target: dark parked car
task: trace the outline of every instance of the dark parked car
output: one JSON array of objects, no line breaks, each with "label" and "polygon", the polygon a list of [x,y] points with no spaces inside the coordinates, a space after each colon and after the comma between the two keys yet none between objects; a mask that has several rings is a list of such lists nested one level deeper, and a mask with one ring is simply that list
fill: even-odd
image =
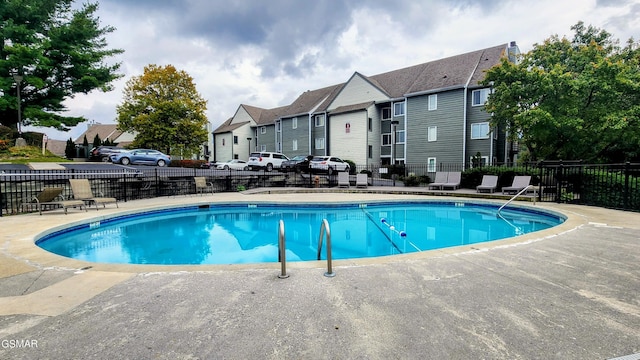
[{"label": "dark parked car", "polygon": [[110,161],[110,155],[119,152],[126,151],[125,149],[115,146],[100,146],[92,148],[89,154],[89,161],[99,161],[106,162]]},{"label": "dark parked car", "polygon": [[307,172],[309,172],[309,164],[314,155],[298,155],[289,160],[283,161],[281,165],[281,170],[284,171]]},{"label": "dark parked car", "polygon": [[119,163],[123,165],[135,164],[156,165],[161,167],[168,166],[171,161],[170,156],[156,150],[146,149],[136,149],[110,155],[112,163]]}]

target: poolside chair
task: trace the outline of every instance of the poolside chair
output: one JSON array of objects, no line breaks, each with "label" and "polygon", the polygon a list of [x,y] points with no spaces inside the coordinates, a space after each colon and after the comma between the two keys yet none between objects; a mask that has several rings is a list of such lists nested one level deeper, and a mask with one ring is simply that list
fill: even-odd
[{"label": "poolside chair", "polygon": [[356,177],[356,187],[359,188],[367,188],[368,186],[368,175],[365,173],[358,173]]},{"label": "poolside chair", "polygon": [[460,187],[461,179],[461,172],[449,172],[447,176],[447,182],[441,185],[441,189],[450,188],[453,190],[455,190]]},{"label": "poolside chair", "polygon": [[430,189],[436,188],[438,189],[442,189],[442,185],[447,183],[448,173],[446,172],[436,172],[435,178],[434,182],[430,183],[428,187]]},{"label": "poolside chair", "polygon": [[40,216],[44,207],[48,206],[56,208],[61,206],[64,210],[65,214],[69,212],[66,210],[70,207],[79,207],[81,210],[84,206],[86,212],[86,206],[82,200],[64,200],[62,195],[63,187],[56,187],[54,188],[45,188],[39,193],[37,195],[26,201],[23,200],[20,205],[21,208],[34,206],[38,209]]},{"label": "poolside chair", "polygon": [[476,187],[477,192],[479,193],[485,191],[492,193],[497,189],[498,180],[498,176],[494,175],[483,175],[482,181],[481,184]]},{"label": "poolside chair", "polygon": [[81,200],[88,204],[94,203],[96,207],[96,210],[98,210],[98,204],[102,204],[104,209],[106,208],[106,204],[113,203],[118,207],[117,200],[116,198],[105,197],[101,192],[100,197],[95,197],[92,191],[90,183],[88,179],[69,179],[74,199],[77,200]]},{"label": "poolside chair", "polygon": [[199,193],[202,195],[205,191],[210,192],[212,195],[214,189],[213,185],[211,182],[207,182],[205,177],[194,177],[196,194]]},{"label": "poolside chair", "polygon": [[338,175],[338,187],[344,187],[349,188],[350,186],[349,177],[349,173],[345,171],[346,172],[339,172]]},{"label": "poolside chair", "polygon": [[531,180],[531,176],[515,176],[514,178],[511,186],[505,187],[502,188],[502,192],[503,194],[508,193],[517,193],[529,186]]}]

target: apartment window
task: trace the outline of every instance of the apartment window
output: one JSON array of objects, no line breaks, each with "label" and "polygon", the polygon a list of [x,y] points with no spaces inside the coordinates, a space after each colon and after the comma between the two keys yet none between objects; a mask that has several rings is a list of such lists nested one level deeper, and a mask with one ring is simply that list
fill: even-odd
[{"label": "apartment window", "polygon": [[266,152],[267,150],[267,146],[265,145],[260,145],[260,151],[262,152]]},{"label": "apartment window", "polygon": [[298,125],[298,119],[299,118],[295,117],[293,118],[292,119],[292,129],[297,129]]},{"label": "apartment window", "polygon": [[373,158],[373,147],[372,145],[368,145],[368,158],[371,159]]},{"label": "apartment window", "polygon": [[476,156],[472,156],[470,159],[470,163],[472,168],[477,167],[487,166],[488,165],[489,157],[487,156],[482,156],[479,158],[474,157]]},{"label": "apartment window", "polygon": [[390,120],[392,116],[391,115],[391,108],[382,108],[381,111],[381,116],[382,120]]},{"label": "apartment window", "polygon": [[222,142],[222,146],[225,146],[225,140],[223,137]]},{"label": "apartment window", "polygon": [[403,116],[405,113],[405,104],[404,102],[400,102],[398,103],[394,103],[394,116]]},{"label": "apartment window", "polygon": [[276,131],[279,132],[281,131],[281,123],[282,122],[278,121],[275,123],[276,127]]},{"label": "apartment window", "polygon": [[399,130],[397,131],[396,132],[395,143],[398,144],[406,143],[405,142],[405,130]]},{"label": "apartment window", "polygon": [[262,134],[266,134],[267,130],[266,132],[266,126],[262,126],[260,129],[260,133]]},{"label": "apartment window", "polygon": [[238,136],[233,136],[233,142],[234,144],[238,144]]},{"label": "apartment window", "polygon": [[373,129],[373,122],[372,118],[368,118],[368,130],[370,133]]},{"label": "apartment window", "polygon": [[324,115],[318,115],[316,116],[315,117],[315,127],[320,127],[324,126],[325,122]]},{"label": "apartment window", "polygon": [[490,95],[490,91],[489,87],[484,89],[474,90],[472,93],[472,106],[481,106],[485,104],[488,99],[489,93]]},{"label": "apartment window", "polygon": [[389,133],[387,134],[382,134],[382,145],[391,145],[391,134]]},{"label": "apartment window", "polygon": [[325,147],[325,139],[323,138],[316,138],[315,141],[315,149],[324,149]]},{"label": "apartment window", "polygon": [[298,150],[298,143],[297,139],[294,139],[292,142],[292,150],[294,151]]},{"label": "apartment window", "polygon": [[485,139],[489,138],[489,134],[490,130],[488,122],[482,122],[484,123],[479,123],[471,124],[471,139]]},{"label": "apartment window", "polygon": [[433,94],[428,96],[428,109],[429,111],[436,110],[437,108],[437,94]]},{"label": "apartment window", "polygon": [[431,157],[427,159],[427,164],[428,168],[427,171],[430,172],[435,172],[436,170],[436,159],[435,157]]},{"label": "apartment window", "polygon": [[433,142],[437,141],[437,126],[432,126],[428,127],[428,132],[427,137],[428,142]]}]

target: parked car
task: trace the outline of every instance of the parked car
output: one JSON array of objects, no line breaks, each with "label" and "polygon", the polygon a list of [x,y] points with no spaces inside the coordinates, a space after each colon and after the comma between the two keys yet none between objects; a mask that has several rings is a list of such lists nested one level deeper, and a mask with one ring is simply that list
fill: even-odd
[{"label": "parked car", "polygon": [[162,167],[164,166],[168,166],[171,161],[170,156],[156,150],[146,149],[136,149],[113,154],[110,157],[112,162],[124,165],[134,164],[155,165]]},{"label": "parked car", "polygon": [[246,161],[242,160],[234,159],[233,160],[229,160],[225,162],[221,162],[216,164],[216,169],[219,170],[249,170],[249,166],[248,166]]},{"label": "parked car", "polygon": [[331,156],[316,156],[311,160],[309,168],[313,172],[325,172],[331,175],[335,172],[346,171],[347,173],[350,169],[349,164],[339,158]]},{"label": "parked car", "polygon": [[281,171],[309,172],[309,164],[314,155],[299,155],[287,160],[282,162],[281,167]]},{"label": "parked car", "polygon": [[268,152],[254,152],[256,153],[251,153],[247,164],[251,170],[266,169],[266,171],[272,171],[274,168],[277,169],[281,168],[282,162],[289,160],[286,156],[280,153]]},{"label": "parked car", "polygon": [[110,155],[119,152],[126,151],[126,149],[115,146],[106,146],[102,145],[104,146],[100,146],[92,148],[89,153],[89,161],[97,161],[106,162],[110,161]]},{"label": "parked car", "polygon": [[202,163],[200,166],[200,168],[207,169],[214,168],[215,170],[217,162],[214,161],[210,162],[209,161]]}]

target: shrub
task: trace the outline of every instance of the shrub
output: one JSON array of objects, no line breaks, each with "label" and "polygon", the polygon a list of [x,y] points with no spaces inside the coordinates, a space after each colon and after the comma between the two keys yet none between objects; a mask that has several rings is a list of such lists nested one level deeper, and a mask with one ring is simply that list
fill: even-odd
[{"label": "shrub", "polygon": [[345,162],[349,164],[349,169],[350,167],[349,173],[352,175],[356,174],[356,166],[355,162],[354,162],[350,160],[344,160]]},{"label": "shrub", "polygon": [[203,160],[198,160],[185,159],[181,160],[172,160],[169,165],[171,167],[194,168],[200,168],[202,164],[203,164],[207,161]]}]

